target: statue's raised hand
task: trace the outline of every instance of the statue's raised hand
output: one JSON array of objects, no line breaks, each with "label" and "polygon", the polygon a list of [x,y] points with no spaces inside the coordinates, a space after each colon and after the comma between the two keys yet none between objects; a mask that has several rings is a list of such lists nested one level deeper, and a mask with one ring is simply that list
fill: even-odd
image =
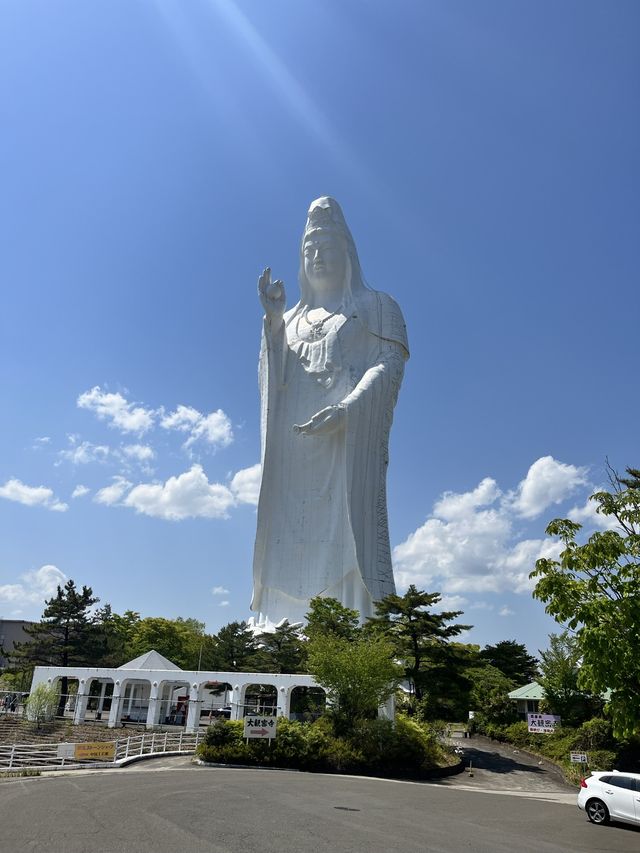
[{"label": "statue's raised hand", "polygon": [[270,319],[281,319],[284,313],[286,302],[286,296],[283,282],[281,280],[271,281],[271,268],[267,267],[260,276],[258,280],[258,293],[266,315]]}]

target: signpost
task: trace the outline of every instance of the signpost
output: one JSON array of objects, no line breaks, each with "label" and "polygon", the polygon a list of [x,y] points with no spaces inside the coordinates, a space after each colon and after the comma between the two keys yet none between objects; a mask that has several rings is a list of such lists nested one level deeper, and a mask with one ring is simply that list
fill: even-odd
[{"label": "signpost", "polygon": [[576,752],[570,752],[570,761],[573,763],[577,763],[588,764],[588,756],[586,753]]},{"label": "signpost", "polygon": [[244,737],[247,739],[255,738],[262,739],[272,739],[276,736],[277,730],[277,718],[275,714],[249,714],[244,719]]},{"label": "signpost", "polygon": [[553,733],[556,727],[561,725],[561,716],[535,713],[530,713],[526,716],[528,717],[528,731],[531,733]]}]

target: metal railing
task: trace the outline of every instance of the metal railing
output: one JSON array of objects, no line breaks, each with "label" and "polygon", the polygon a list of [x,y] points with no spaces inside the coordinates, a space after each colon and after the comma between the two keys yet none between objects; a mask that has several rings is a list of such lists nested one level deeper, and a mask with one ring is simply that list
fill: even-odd
[{"label": "metal railing", "polygon": [[115,766],[131,759],[145,755],[157,755],[165,753],[193,753],[204,737],[203,732],[189,733],[181,732],[150,732],[113,741],[101,741],[100,745],[109,746],[115,743],[114,758],[105,762],[104,758],[93,758],[77,759],[73,753],[75,746],[83,744],[64,743],[20,744],[0,745],[0,770],[41,769],[66,767],[71,768],[92,766],[96,767]]}]

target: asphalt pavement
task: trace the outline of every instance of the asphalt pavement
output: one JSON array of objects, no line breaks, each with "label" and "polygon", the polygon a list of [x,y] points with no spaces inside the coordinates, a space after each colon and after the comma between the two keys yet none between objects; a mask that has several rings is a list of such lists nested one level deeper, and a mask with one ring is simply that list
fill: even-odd
[{"label": "asphalt pavement", "polygon": [[[176,853],[177,849],[198,853],[359,853],[566,853],[638,853],[640,832],[633,828],[592,826],[575,806],[575,790],[490,790],[463,775],[435,784],[430,784],[283,771],[195,766],[187,757],[143,761],[126,769],[62,774],[0,781],[0,850],[63,853]],[[508,775],[485,767],[489,780]],[[539,774],[516,767],[507,772]]]},{"label": "asphalt pavement", "polygon": [[575,802],[576,788],[565,781],[561,771],[550,762],[530,755],[512,745],[502,744],[480,736],[475,736],[470,739],[461,739],[451,742],[462,751],[466,770],[461,774],[446,778],[442,783],[458,787],[507,793],[540,794],[559,802]]}]

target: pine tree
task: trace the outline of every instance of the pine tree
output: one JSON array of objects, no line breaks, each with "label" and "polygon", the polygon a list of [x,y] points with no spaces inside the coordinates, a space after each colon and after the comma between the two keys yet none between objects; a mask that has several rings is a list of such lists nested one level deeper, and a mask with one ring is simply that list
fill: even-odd
[{"label": "pine tree", "polygon": [[316,596],[309,601],[309,611],[306,615],[307,624],[304,630],[306,637],[310,640],[317,636],[324,636],[328,634],[352,640],[359,634],[359,614],[357,610],[345,607],[336,598]]},{"label": "pine tree", "polygon": [[261,668],[269,672],[286,673],[297,673],[305,671],[304,662],[306,656],[305,645],[301,635],[301,628],[296,625],[291,625],[286,619],[282,624],[277,626],[274,632],[265,633],[256,637],[259,648],[257,659]]},{"label": "pine tree", "polygon": [[[84,586],[78,591],[73,580],[68,580],[64,587],[58,586],[56,595],[47,601],[41,621],[23,629],[32,639],[17,645],[10,657],[11,668],[19,670],[38,665],[63,667],[94,664],[98,653],[97,639],[90,608],[99,601],[90,587]],[[68,690],[68,678],[61,677],[61,693],[57,712],[58,716],[63,716]]]},{"label": "pine tree", "polygon": [[524,644],[518,643],[514,640],[505,640],[493,645],[486,645],[479,655],[481,659],[499,670],[517,686],[524,685],[535,680],[538,674],[538,664],[537,659],[529,654]]},{"label": "pine tree", "polygon": [[440,593],[428,593],[419,590],[411,584],[403,596],[392,594],[375,604],[377,616],[369,620],[366,628],[385,634],[393,641],[399,656],[404,660],[406,676],[410,682],[417,700],[422,699],[430,668],[437,671],[444,666],[452,676],[453,651],[448,641],[472,626],[457,624],[446,624],[461,615],[463,611],[447,611],[435,614],[431,609],[441,601]]},{"label": "pine tree", "polygon": [[257,645],[253,633],[245,621],[240,622],[236,621],[222,627],[216,636],[216,648],[220,671],[253,671],[253,666],[257,649]]}]

